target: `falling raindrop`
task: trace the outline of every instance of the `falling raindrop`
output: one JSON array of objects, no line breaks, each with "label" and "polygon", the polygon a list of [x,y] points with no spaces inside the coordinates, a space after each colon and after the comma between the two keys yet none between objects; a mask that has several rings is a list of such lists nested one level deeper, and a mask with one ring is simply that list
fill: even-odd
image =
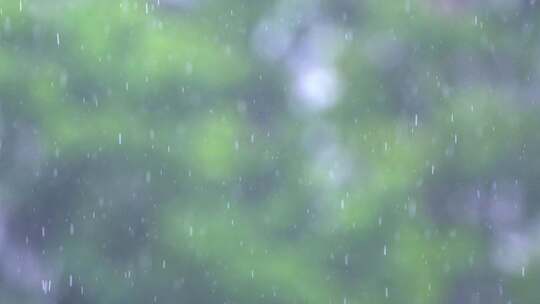
[{"label": "falling raindrop", "polygon": [[149,171],[147,171],[145,175],[145,179],[146,183],[150,183],[151,181],[151,172]]},{"label": "falling raindrop", "polygon": [[46,281],[47,280],[41,280],[41,287],[44,294],[47,294]]}]

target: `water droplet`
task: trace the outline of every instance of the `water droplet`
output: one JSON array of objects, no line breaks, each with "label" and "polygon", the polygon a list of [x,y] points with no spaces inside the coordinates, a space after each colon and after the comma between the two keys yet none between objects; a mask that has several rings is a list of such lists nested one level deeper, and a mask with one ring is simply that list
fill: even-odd
[{"label": "water droplet", "polygon": [[149,171],[147,171],[145,175],[145,179],[146,183],[150,183],[151,181],[151,172]]},{"label": "water droplet", "polygon": [[41,280],[41,285],[43,293],[46,294],[50,293],[52,288],[52,284],[51,280]]}]

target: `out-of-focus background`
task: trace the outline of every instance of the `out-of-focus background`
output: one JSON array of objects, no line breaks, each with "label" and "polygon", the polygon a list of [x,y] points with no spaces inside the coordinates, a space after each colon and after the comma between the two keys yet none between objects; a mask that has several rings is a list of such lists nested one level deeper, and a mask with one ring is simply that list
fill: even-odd
[{"label": "out-of-focus background", "polygon": [[533,0],[401,0],[397,1],[211,0],[0,0],[0,303],[359,303],[540,304],[540,4]]}]

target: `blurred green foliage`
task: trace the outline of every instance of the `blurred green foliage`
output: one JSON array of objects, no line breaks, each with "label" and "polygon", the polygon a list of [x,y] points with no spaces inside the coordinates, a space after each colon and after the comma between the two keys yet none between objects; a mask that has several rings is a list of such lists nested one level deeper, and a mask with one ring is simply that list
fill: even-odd
[{"label": "blurred green foliage", "polygon": [[[8,276],[0,277],[0,303],[313,303],[537,303],[540,299],[535,287],[540,281],[537,264],[529,264],[526,276],[501,271],[492,263],[493,233],[489,223],[474,224],[466,220],[468,199],[454,194],[467,189],[489,189],[494,181],[519,181],[524,195],[525,221],[533,220],[537,212],[540,143],[538,107],[520,93],[534,82],[527,77],[538,72],[537,7],[533,6],[513,14],[471,7],[452,13],[437,12],[435,0],[400,3],[375,1],[325,1],[320,4],[333,21],[350,30],[355,39],[345,43],[337,63],[344,91],[334,107],[321,113],[297,115],[289,104],[291,86],[285,65],[265,62],[252,50],[252,33],[258,22],[278,3],[274,1],[208,1],[190,9],[166,2],[122,1],[29,1],[0,1],[0,104],[4,129],[15,134],[21,126],[29,126],[40,148],[41,165],[20,188],[11,188],[18,198],[9,203],[11,237],[33,253],[57,271],[52,294],[43,294],[38,284],[34,294],[12,285]],[[332,163],[317,164],[311,150],[319,137],[318,122],[332,125],[349,174],[343,183],[332,184],[328,176]],[[381,61],[397,60],[394,65],[381,64],[374,56],[384,56],[385,46],[377,40],[388,36],[400,51]],[[17,151],[8,154],[10,140],[4,140],[0,162],[6,169]],[[496,297],[490,297],[498,286],[505,291]],[[500,61],[507,61],[511,71],[501,69]]]}]

